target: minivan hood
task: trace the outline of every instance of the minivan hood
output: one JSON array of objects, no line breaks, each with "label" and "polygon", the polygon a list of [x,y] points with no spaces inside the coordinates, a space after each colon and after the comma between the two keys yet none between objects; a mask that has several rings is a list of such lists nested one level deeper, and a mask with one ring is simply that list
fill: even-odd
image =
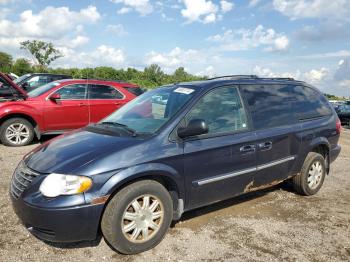
[{"label": "minivan hood", "polygon": [[28,98],[28,95],[26,91],[24,90],[19,86],[12,81],[9,77],[4,74],[0,72],[0,77],[5,81],[13,88],[19,92],[22,96],[26,98],[27,96]]},{"label": "minivan hood", "polygon": [[25,162],[28,167],[40,173],[49,173],[74,174],[79,169],[95,161],[103,158],[104,156],[112,154],[137,144],[142,143],[143,139],[139,139],[134,137],[116,136],[92,132],[82,129],[81,129],[60,136],[53,139],[36,148],[25,157]]}]

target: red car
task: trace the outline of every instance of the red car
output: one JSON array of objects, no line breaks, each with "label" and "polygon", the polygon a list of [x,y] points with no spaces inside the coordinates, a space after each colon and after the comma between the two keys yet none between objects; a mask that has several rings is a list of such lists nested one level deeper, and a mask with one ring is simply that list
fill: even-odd
[{"label": "red car", "polygon": [[68,79],[52,82],[27,93],[15,84],[6,76],[0,73],[0,139],[3,144],[9,146],[21,146],[29,144],[35,137],[39,138],[45,134],[57,134],[82,127],[99,121],[142,93],[142,89],[135,85],[129,83],[113,81],[82,79]]}]

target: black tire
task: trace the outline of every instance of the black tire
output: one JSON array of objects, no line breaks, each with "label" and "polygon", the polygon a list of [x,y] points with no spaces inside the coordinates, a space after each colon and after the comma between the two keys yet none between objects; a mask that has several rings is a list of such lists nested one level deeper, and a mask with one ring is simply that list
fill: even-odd
[{"label": "black tire", "polygon": [[[314,152],[310,152],[307,156],[305,160],[300,174],[292,178],[292,182],[294,189],[298,194],[308,196],[316,194],[319,191],[323,184],[325,178],[326,172],[326,163],[324,158],[321,154]],[[314,163],[316,165],[318,162],[322,168],[322,174],[319,180],[316,181],[318,181],[313,187],[309,185],[308,181],[309,175],[309,171],[312,172]]]},{"label": "black tire", "polygon": [[[2,144],[6,145],[7,146],[15,147],[24,146],[29,144],[33,141],[34,135],[34,128],[32,124],[30,122],[23,118],[12,118],[7,120],[1,125],[0,130],[0,137]],[[20,126],[18,125],[22,125],[24,126],[26,131],[27,131],[27,138],[21,137],[22,140],[23,138],[23,142],[17,142],[10,139],[6,136],[6,133],[11,126]]]},{"label": "black tire", "polygon": [[[171,223],[173,216],[173,203],[170,195],[163,185],[153,180],[142,180],[129,185],[118,192],[109,202],[104,212],[101,223],[101,229],[106,242],[113,248],[120,253],[129,255],[143,252],[152,248],[159,244],[164,237]],[[157,230],[150,234],[153,236],[145,242],[137,243],[130,241],[123,231],[122,228],[122,222],[125,227],[125,218],[123,218],[124,212],[127,212],[131,202],[136,199],[149,195],[156,197],[161,202],[161,206],[163,210],[163,217],[158,221],[161,221]],[[143,238],[143,231],[140,236]]]}]

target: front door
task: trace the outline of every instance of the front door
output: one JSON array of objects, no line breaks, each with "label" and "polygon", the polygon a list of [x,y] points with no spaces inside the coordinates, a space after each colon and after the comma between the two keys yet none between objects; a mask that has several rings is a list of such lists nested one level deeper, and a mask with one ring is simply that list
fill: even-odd
[{"label": "front door", "polygon": [[191,208],[197,207],[228,198],[240,193],[244,191],[246,186],[251,182],[256,168],[256,154],[254,145],[255,139],[255,133],[250,130],[245,110],[236,86],[226,86],[217,88],[204,95],[191,110],[184,120],[188,123],[191,119],[201,119],[205,120],[209,128],[208,134],[185,140],[184,145],[184,171],[186,179],[187,190],[190,194],[188,203]]},{"label": "front door", "polygon": [[65,86],[59,89],[55,93],[60,95],[61,99],[55,100],[46,99],[45,103],[45,107],[44,118],[46,129],[48,131],[54,131],[69,130],[79,128],[84,126],[89,123],[89,106],[87,98],[87,91],[86,84],[75,84],[71,85]]},{"label": "front door", "polygon": [[93,84],[89,84],[88,89],[88,93],[90,108],[90,122],[93,123],[97,122],[104,118],[115,111],[128,102],[123,94],[114,87],[105,85]]}]

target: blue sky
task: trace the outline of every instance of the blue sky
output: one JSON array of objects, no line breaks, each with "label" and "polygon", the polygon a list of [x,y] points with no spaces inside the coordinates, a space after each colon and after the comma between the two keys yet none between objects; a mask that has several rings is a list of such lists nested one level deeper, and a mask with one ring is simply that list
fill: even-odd
[{"label": "blue sky", "polygon": [[307,81],[326,92],[350,97],[350,0],[228,0],[224,1],[204,0],[167,0],[163,1],[143,0],[114,0],[76,1],[12,0],[0,0],[0,50],[11,53],[15,57],[29,57],[25,51],[19,49],[19,42],[29,39],[39,39],[52,42],[65,55],[51,65],[55,67],[81,67],[110,66],[118,68],[134,67],[140,69],[157,62],[166,72],[172,72],[178,67],[183,66],[191,73],[199,75],[252,74],[273,77],[277,76],[292,77]]}]

